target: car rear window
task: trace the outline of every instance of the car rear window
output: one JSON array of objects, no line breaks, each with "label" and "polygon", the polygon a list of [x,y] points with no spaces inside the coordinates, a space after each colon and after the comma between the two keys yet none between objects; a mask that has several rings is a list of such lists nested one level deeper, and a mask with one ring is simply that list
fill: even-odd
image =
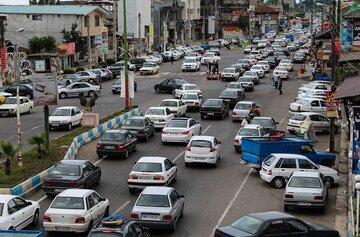
[{"label": "car rear window", "polygon": [[146,115],[165,115],[165,110],[163,109],[148,109],[146,113]]},{"label": "car rear window", "polygon": [[200,89],[196,86],[185,86],[185,90],[198,90]]},{"label": "car rear window", "polygon": [[127,119],[124,124],[126,126],[130,126],[143,127],[144,125],[144,121],[141,119]]},{"label": "car rear window", "polygon": [[178,128],[187,128],[188,126],[188,120],[178,120],[174,119],[176,120],[170,120],[166,125],[166,127],[171,128],[173,127]]},{"label": "car rear window", "polygon": [[199,97],[195,94],[184,94],[182,97],[183,100],[197,100],[198,98]]},{"label": "car rear window", "polygon": [[95,232],[95,231],[92,232],[87,236],[92,237],[123,237],[123,234],[118,232],[119,231],[113,232],[110,231],[112,230],[107,230],[107,229],[105,230],[100,230]]},{"label": "car rear window", "polygon": [[220,97],[237,97],[237,92],[233,91],[226,90],[222,92],[221,91]]},{"label": "car rear window", "polygon": [[264,127],[272,127],[273,125],[272,121],[269,119],[256,119],[254,118],[251,122],[251,124],[255,124],[260,125]]},{"label": "car rear window", "polygon": [[304,121],[306,118],[306,116],[301,114],[296,114],[292,116],[291,119],[292,120],[300,121]]},{"label": "car rear window", "polygon": [[221,106],[222,104],[220,100],[206,100],[203,105],[206,106]]},{"label": "car rear window", "polygon": [[175,101],[163,101],[160,103],[160,106],[168,107],[166,106],[173,107],[177,107],[177,102]]},{"label": "car rear window", "polygon": [[266,158],[265,159],[263,162],[266,166],[271,166],[271,164],[275,161],[276,157],[272,155],[271,155]]},{"label": "car rear window", "polygon": [[319,178],[313,177],[293,177],[290,181],[288,185],[290,187],[308,188],[322,188],[322,186]]},{"label": "car rear window", "polygon": [[238,133],[238,135],[243,136],[258,136],[260,135],[258,130],[257,129],[241,128]]},{"label": "car rear window", "polygon": [[0,203],[0,216],[2,216],[4,204],[2,203]]},{"label": "car rear window", "polygon": [[255,234],[262,225],[263,223],[263,221],[250,216],[244,216],[242,217],[231,225],[233,227],[242,231],[244,231],[251,234]]},{"label": "car rear window", "polygon": [[102,136],[101,141],[123,141],[124,139],[124,137],[122,133],[106,133]]},{"label": "car rear window", "polygon": [[55,166],[52,172],[53,175],[57,175],[74,176],[79,176],[80,174],[80,167],[76,165],[70,165],[62,164],[60,163]]},{"label": "car rear window", "polygon": [[162,172],[162,167],[161,163],[157,163],[143,162],[137,162],[133,169],[133,171],[142,172]]},{"label": "car rear window", "polygon": [[193,140],[192,142],[191,140],[190,147],[192,147],[207,148],[208,148],[212,147],[212,143],[210,141],[202,140]]},{"label": "car rear window", "polygon": [[170,202],[169,204],[168,196],[166,195],[145,194],[141,194],[136,204],[138,206],[158,207],[170,207]]},{"label": "car rear window", "polygon": [[233,73],[236,71],[233,69],[227,68],[229,69],[225,69],[224,68],[223,73]]},{"label": "car rear window", "polygon": [[235,109],[242,109],[249,110],[251,108],[251,104],[239,103],[235,106]]},{"label": "car rear window", "polygon": [[51,205],[51,208],[62,209],[80,209],[78,210],[84,209],[84,202],[82,197],[67,197],[57,196]]}]

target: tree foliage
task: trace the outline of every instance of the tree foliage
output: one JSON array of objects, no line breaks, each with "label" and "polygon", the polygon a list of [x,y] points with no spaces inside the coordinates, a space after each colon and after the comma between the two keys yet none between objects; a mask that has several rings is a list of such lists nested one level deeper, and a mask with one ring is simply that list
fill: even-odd
[{"label": "tree foliage", "polygon": [[38,158],[41,158],[44,148],[43,144],[45,143],[45,133],[41,133],[43,134],[37,134],[33,136],[29,137],[28,138],[28,143],[31,145],[36,145],[37,149],[37,154]]},{"label": "tree foliage", "polygon": [[81,56],[85,55],[86,51],[86,42],[85,38],[81,36],[80,30],[77,30],[78,25],[75,23],[73,23],[70,30],[68,31],[65,29],[62,30],[63,39],[67,42],[75,42],[75,48],[76,52],[80,53]]},{"label": "tree foliage", "polygon": [[29,5],[60,5],[60,0],[29,0]]},{"label": "tree foliage", "polygon": [[29,40],[29,43],[30,53],[41,53],[45,52],[50,53],[56,52],[56,41],[54,37],[52,36],[47,36],[41,37],[35,36]]}]

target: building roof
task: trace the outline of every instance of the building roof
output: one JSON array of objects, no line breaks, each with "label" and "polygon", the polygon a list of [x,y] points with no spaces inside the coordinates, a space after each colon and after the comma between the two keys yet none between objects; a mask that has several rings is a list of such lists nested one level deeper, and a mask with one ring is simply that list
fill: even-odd
[{"label": "building roof", "polygon": [[87,15],[93,11],[96,10],[103,12],[99,7],[95,6],[71,5],[0,5],[0,13],[5,14],[47,14],[52,15],[50,14],[59,15]]},{"label": "building roof", "polygon": [[360,9],[352,11],[351,11],[343,15],[343,18],[346,19],[359,19],[360,17]]},{"label": "building roof", "polygon": [[345,62],[360,61],[360,52],[342,52],[338,61],[339,62]]},{"label": "building roof", "polygon": [[327,29],[329,30],[322,31],[314,36],[314,40],[327,40],[331,39],[331,29]]},{"label": "building roof", "polygon": [[334,99],[340,99],[358,96],[360,95],[360,76],[358,76],[354,77],[346,78],[345,81],[344,81],[336,92]]},{"label": "building roof", "polygon": [[274,15],[274,13],[278,14],[282,11],[278,9],[276,9],[268,5],[262,4],[264,5],[257,5],[255,8],[255,13],[260,14],[273,13]]}]

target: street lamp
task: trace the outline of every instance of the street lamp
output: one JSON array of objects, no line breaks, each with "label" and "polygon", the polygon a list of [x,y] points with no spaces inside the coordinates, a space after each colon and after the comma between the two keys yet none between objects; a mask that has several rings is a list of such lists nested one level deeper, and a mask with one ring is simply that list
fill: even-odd
[{"label": "street lamp", "polygon": [[126,8],[126,1],[128,0],[123,0],[123,22],[124,26],[123,30],[124,44],[124,68],[125,88],[125,107],[126,109],[130,109],[131,103],[130,104],[129,86],[129,82],[128,63],[128,50],[127,31],[127,27]]}]

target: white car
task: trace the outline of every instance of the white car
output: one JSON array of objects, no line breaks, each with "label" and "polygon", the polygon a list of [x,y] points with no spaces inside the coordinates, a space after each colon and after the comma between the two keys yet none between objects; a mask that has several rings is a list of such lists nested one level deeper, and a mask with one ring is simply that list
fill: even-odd
[{"label": "white car", "polygon": [[145,117],[149,118],[154,124],[154,128],[163,128],[167,122],[173,118],[174,118],[174,114],[167,108],[163,107],[151,107],[146,111],[145,116]]},{"label": "white car", "polygon": [[79,125],[80,126],[81,124],[83,112],[81,112],[79,108],[75,106],[66,106],[62,107],[59,107],[54,110],[51,114],[49,118],[49,127],[51,131],[51,129],[60,128],[66,128],[69,130],[71,130],[73,126]]},{"label": "white car", "polygon": [[145,62],[141,68],[138,70],[140,71],[140,75],[155,74],[159,72],[160,67],[155,63],[149,62]]},{"label": "white car", "polygon": [[177,98],[182,98],[182,95],[185,93],[198,93],[199,97],[202,98],[202,92],[196,84],[182,84],[179,88],[174,90],[174,97]]},{"label": "white car", "polygon": [[263,161],[262,166],[260,173],[260,177],[267,182],[273,184],[277,188],[282,188],[285,184],[285,180],[295,171],[318,171],[324,175],[326,185],[329,187],[339,183],[339,176],[337,171],[333,169],[326,166],[316,164],[303,155],[282,153],[275,153],[270,155]]},{"label": "white car", "polygon": [[186,148],[185,155],[185,166],[188,167],[192,164],[195,163],[204,163],[214,165],[212,166],[217,167],[218,160],[220,159],[220,153],[221,141],[219,141],[213,136],[206,136],[202,135],[200,136],[193,136],[189,142],[189,143]]},{"label": "white car", "polygon": [[250,71],[255,71],[261,79],[262,78],[265,76],[265,72],[264,68],[260,65],[253,65],[250,69]]},{"label": "white car", "polygon": [[265,71],[266,73],[270,72],[270,66],[268,62],[269,61],[259,61],[255,64],[257,65],[261,65]]},{"label": "white car", "polygon": [[163,59],[159,57],[152,55],[148,56],[145,58],[146,63],[147,62],[150,62],[158,64],[161,64],[163,61]]},{"label": "white car", "polygon": [[251,55],[255,57],[255,59],[259,60],[263,59],[263,57],[259,50],[254,50],[250,52],[250,56]]},{"label": "white car", "polygon": [[200,70],[200,61],[198,60],[194,57],[190,58],[188,58],[184,60],[182,66],[182,70],[183,72],[188,71],[196,71]]},{"label": "white car", "polygon": [[306,98],[302,98],[290,104],[289,110],[290,114],[293,114],[303,112],[314,112],[319,113],[323,115],[325,115],[326,111],[326,103],[324,100],[312,98],[304,99]]},{"label": "white car", "polygon": [[250,110],[253,104],[256,104],[252,101],[239,101],[235,106],[232,112],[232,119],[234,122],[237,121],[242,121],[245,117],[249,115]]},{"label": "white car", "polygon": [[285,66],[278,66],[274,69],[273,74],[273,76],[274,78],[277,73],[280,77],[280,78],[284,79],[288,79],[289,75],[289,72]]},{"label": "white car", "polygon": [[85,189],[66,189],[55,197],[49,207],[45,212],[43,219],[43,227],[45,231],[68,232],[73,232],[82,233],[90,231],[94,225],[104,217],[109,215],[109,200],[101,197],[98,193],[93,190]]},{"label": "white car", "polygon": [[185,103],[178,99],[165,99],[160,102],[159,107],[163,107],[167,108],[176,116],[185,116],[187,108],[187,106]]},{"label": "white car", "polygon": [[181,99],[187,106],[187,110],[195,110],[199,111],[202,103],[202,99],[199,95],[198,93],[188,92],[186,92],[182,94]]},{"label": "white car", "polygon": [[233,141],[235,151],[238,152],[242,151],[241,150],[242,138],[247,137],[264,137],[269,136],[269,135],[264,127],[260,125],[254,124],[249,124],[242,127],[240,128],[235,137]]},{"label": "white car", "polygon": [[201,126],[199,122],[192,118],[173,118],[166,124],[161,133],[161,139],[162,143],[173,142],[175,142],[188,143],[193,135],[201,135]]},{"label": "white car", "polygon": [[263,39],[258,41],[258,46],[257,44],[258,48],[264,48],[268,46],[269,44],[270,46],[270,41],[267,39]]},{"label": "white car", "polygon": [[304,85],[298,89],[298,94],[304,93],[307,92],[315,92],[319,91],[323,93],[327,93],[326,92],[330,86],[326,84],[319,84],[309,83]]},{"label": "white car", "polygon": [[208,52],[204,54],[201,60],[201,65],[206,65],[209,63],[207,62],[213,63],[217,57],[215,54],[216,53],[210,52]]},{"label": "white car", "polygon": [[234,68],[226,68],[220,73],[220,77],[222,81],[232,80],[235,81],[239,78],[240,74],[240,71],[238,69]]},{"label": "white car", "polygon": [[246,71],[243,75],[243,77],[251,77],[251,79],[254,83],[256,85],[260,83],[260,78],[259,74],[255,71],[249,70],[250,71]]},{"label": "white car", "polygon": [[[311,122],[314,132],[329,132],[330,130],[330,120],[325,116],[317,113],[311,112],[301,112],[303,113],[294,114],[288,121],[287,126],[287,130],[291,133],[295,133],[300,131],[301,124],[305,122]],[[339,129],[338,125],[336,123],[335,125],[335,133],[337,133]]]},{"label": "white car", "polygon": [[318,90],[314,91],[308,91],[303,93],[299,93],[296,97],[295,100],[297,100],[303,98],[315,98],[319,99],[326,100],[326,91]]},{"label": "white car", "polygon": [[101,91],[101,87],[98,85],[93,85],[89,83],[85,82],[77,82],[72,84],[71,84],[66,87],[60,88],[58,90],[59,97],[60,99],[64,99],[70,97],[78,97],[80,93],[83,93],[85,97],[86,96],[92,97],[93,96],[96,94],[99,95]]},{"label": "white car", "polygon": [[[0,104],[0,115],[2,116],[11,115],[15,116],[17,112],[17,98],[15,97],[7,97],[4,103]],[[31,114],[34,107],[34,105],[33,101],[30,101],[28,97],[22,97],[23,96],[19,97],[19,99],[20,104],[19,105],[19,110],[20,114],[27,113]]]},{"label": "white car", "polygon": [[138,189],[143,189],[147,186],[168,186],[172,182],[176,183],[177,175],[177,166],[165,157],[147,156],[140,158],[135,164],[132,170],[128,176],[127,182],[130,193],[134,193]]},{"label": "white car", "polygon": [[256,56],[251,55],[247,55],[243,58],[249,60],[251,66],[256,64],[258,60],[254,57]]},{"label": "white car", "polygon": [[309,45],[305,44],[306,45],[302,45],[298,51],[299,52],[304,52],[305,54],[309,54],[310,53],[310,49],[311,47]]},{"label": "white car", "polygon": [[288,71],[293,71],[293,62],[292,64],[291,60],[287,59],[282,59],[279,64],[278,66],[282,66],[286,67]]},{"label": "white car", "polygon": [[181,56],[181,55],[172,51],[166,51],[165,50],[164,55],[169,58],[172,56],[173,56],[174,60],[179,60]]},{"label": "white car", "polygon": [[[18,196],[2,194],[0,196],[0,230],[20,230],[30,225],[34,227],[38,226],[39,218],[39,213],[40,207],[38,202],[34,201],[26,200]],[[11,234],[8,235],[11,236]]]},{"label": "white car", "polygon": [[244,54],[249,54],[254,48],[255,50],[255,46],[251,45],[249,45],[245,47],[244,50]]},{"label": "white car", "polygon": [[248,76],[243,76],[239,78],[238,81],[245,90],[246,91],[253,91],[254,89],[254,82],[252,77]]},{"label": "white car", "polygon": [[186,61],[186,59],[195,58],[199,61],[200,61],[202,57],[201,54],[197,53],[199,52],[192,51],[190,52],[188,52],[184,58]]}]

